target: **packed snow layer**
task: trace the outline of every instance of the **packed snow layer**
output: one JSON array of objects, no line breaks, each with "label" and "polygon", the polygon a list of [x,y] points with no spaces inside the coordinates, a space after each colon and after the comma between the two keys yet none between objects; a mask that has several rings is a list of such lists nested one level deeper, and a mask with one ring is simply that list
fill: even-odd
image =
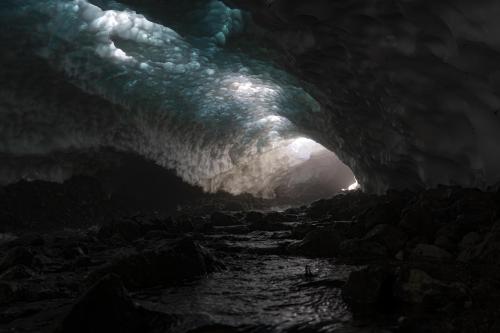
[{"label": "packed snow layer", "polygon": [[[245,18],[241,11],[229,8],[219,1],[194,1],[188,16],[197,18],[190,27],[177,26],[182,34],[167,26],[155,23],[115,1],[55,0],[26,0],[21,3],[9,0],[0,5],[0,35],[7,52],[0,56],[2,64],[0,87],[0,182],[7,183],[21,178],[62,180],[88,166],[88,158],[103,148],[139,154],[177,172],[184,179],[209,191],[223,190],[236,194],[246,192],[265,197],[272,197],[278,180],[289,170],[308,160],[314,154],[327,150],[308,138],[307,124],[323,121],[319,105],[292,76],[274,67],[270,62],[251,57],[238,49],[225,47],[226,42],[244,29]],[[315,176],[312,169],[305,179]]]}]

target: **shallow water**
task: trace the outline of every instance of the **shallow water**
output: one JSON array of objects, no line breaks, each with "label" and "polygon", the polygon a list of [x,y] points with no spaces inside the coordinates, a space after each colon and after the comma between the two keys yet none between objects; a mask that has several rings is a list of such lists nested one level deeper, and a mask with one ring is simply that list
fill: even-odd
[{"label": "shallow water", "polygon": [[[217,253],[226,266],[226,270],[212,274],[204,278],[187,283],[180,286],[140,293],[134,296],[142,300],[141,304],[151,309],[172,314],[195,316],[199,322],[190,319],[190,325],[212,323],[257,328],[261,331],[279,332],[308,327],[314,327],[320,331],[329,332],[344,328],[351,319],[351,315],[340,295],[340,289],[332,286],[332,281],[345,280],[354,267],[336,264],[333,260],[285,256],[259,253],[256,249],[277,248],[281,241],[254,235],[254,237],[231,235],[225,236],[226,249]],[[309,277],[305,276],[306,265],[310,268],[315,276]],[[184,326],[180,325],[178,331],[186,330]],[[231,253],[232,249],[236,249],[237,253]]]}]

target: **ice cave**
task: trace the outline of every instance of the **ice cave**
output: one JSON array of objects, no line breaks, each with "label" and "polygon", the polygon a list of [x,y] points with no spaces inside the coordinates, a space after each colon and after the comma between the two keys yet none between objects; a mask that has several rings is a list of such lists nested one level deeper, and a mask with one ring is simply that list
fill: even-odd
[{"label": "ice cave", "polygon": [[87,0],[1,0],[0,15],[0,332],[207,332],[499,332],[500,270],[500,4],[492,0]]}]

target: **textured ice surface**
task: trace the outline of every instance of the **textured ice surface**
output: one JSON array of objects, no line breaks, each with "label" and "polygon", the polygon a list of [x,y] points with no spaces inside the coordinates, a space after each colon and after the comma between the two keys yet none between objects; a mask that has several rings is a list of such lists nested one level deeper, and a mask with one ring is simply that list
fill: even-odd
[{"label": "textured ice surface", "polygon": [[405,1],[317,0],[298,1],[284,0],[263,1],[223,0],[229,4],[250,11],[268,38],[287,56],[282,59],[294,73],[318,88],[311,92],[323,107],[322,112],[329,114],[322,125],[316,122],[316,132],[327,136],[325,142],[352,167],[364,189],[381,192],[388,188],[399,188],[445,184],[486,187],[490,184],[500,184],[500,19],[500,2],[496,0],[409,0]]},{"label": "textured ice surface", "polygon": [[[322,146],[304,137],[294,123],[311,121],[321,107],[307,94],[291,76],[275,68],[268,62],[255,59],[236,49],[224,47],[229,38],[239,33],[245,27],[242,12],[227,7],[218,1],[193,1],[193,7],[186,17],[196,17],[197,25],[183,28],[182,35],[167,26],[155,23],[115,1],[55,0],[27,0],[20,3],[8,1],[0,5],[1,38],[12,51],[3,55],[5,77],[11,78],[2,82],[3,102],[0,106],[0,153],[5,161],[1,167],[2,183],[23,177],[62,180],[83,165],[79,154],[105,148],[137,153],[175,170],[185,181],[202,186],[207,191],[225,190],[234,193],[248,192],[263,196],[273,196],[272,181],[287,170],[310,158],[310,154],[324,150]],[[27,94],[20,96],[27,81],[31,84]],[[13,63],[21,68],[9,68]]]}]

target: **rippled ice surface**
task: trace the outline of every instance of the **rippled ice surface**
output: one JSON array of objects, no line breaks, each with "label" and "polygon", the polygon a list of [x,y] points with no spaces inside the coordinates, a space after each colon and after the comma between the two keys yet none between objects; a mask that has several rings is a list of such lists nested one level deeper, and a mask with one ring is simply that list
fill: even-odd
[{"label": "rippled ice surface", "polygon": [[[351,315],[341,298],[340,289],[328,285],[328,281],[337,280],[346,280],[349,273],[353,270],[353,266],[337,265],[331,260],[274,255],[256,254],[255,249],[269,248],[271,240],[248,239],[247,250],[240,253],[217,253],[226,265],[228,270],[212,274],[205,278],[180,286],[165,289],[159,294],[156,290],[149,295],[138,295],[148,300],[143,305],[162,312],[186,315],[195,315],[201,325],[208,322],[236,326],[249,326],[262,331],[280,332],[285,330],[313,327],[321,331],[329,332],[344,328],[351,319]],[[305,266],[310,267],[315,275],[312,279],[305,276]],[[243,241],[229,242],[241,251]]]}]

